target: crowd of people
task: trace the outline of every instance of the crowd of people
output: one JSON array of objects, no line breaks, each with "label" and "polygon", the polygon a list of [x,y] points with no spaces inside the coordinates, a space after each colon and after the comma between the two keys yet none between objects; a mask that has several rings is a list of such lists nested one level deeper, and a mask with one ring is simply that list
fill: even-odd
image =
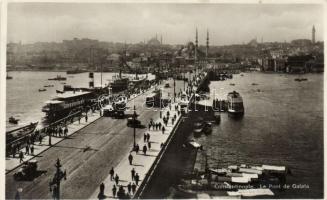
[{"label": "crowd of people", "polygon": [[[114,168],[112,167],[109,172],[110,177],[110,181],[112,181],[115,183],[114,184],[111,190],[112,192],[112,197],[122,199],[129,199],[136,193],[136,189],[139,185],[140,181],[140,177],[138,173],[136,172],[135,168],[132,168],[131,173],[131,179],[129,183],[125,186],[122,185],[118,174],[116,173],[115,172]],[[100,191],[98,195],[98,199],[102,199],[106,198],[106,195],[104,193],[105,186],[104,183],[101,183],[100,186]]]}]

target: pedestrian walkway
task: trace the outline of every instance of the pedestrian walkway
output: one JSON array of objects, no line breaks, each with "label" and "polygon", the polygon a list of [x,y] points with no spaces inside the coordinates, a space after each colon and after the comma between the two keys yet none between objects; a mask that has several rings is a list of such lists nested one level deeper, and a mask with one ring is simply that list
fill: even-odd
[{"label": "pedestrian walkway", "polygon": [[[45,151],[50,148],[49,143],[49,136],[44,136],[40,145],[38,140],[35,141],[34,145],[30,145],[34,147],[34,151],[33,156],[29,150],[29,154],[26,154],[26,149],[24,148],[19,151],[17,153],[14,159],[11,154],[10,157],[6,157],[6,166],[5,168],[7,173],[15,169],[21,165],[24,162],[30,160],[36,157],[44,151]],[[90,112],[88,114],[88,119],[86,123],[85,118],[81,118],[80,123],[76,121],[71,124],[67,125],[68,130],[67,137],[68,137],[73,134],[77,131],[83,128],[92,123],[101,117],[100,115],[100,111],[96,110],[94,113]],[[52,146],[56,144],[65,139],[65,137],[59,137],[51,136],[51,142]],[[129,98],[129,102],[130,101],[142,94],[152,91],[155,87],[151,87],[151,88],[143,93],[135,94],[134,94]],[[23,158],[23,162],[21,162],[20,163],[19,153],[20,151],[22,152],[24,156]]]},{"label": "pedestrian walkway", "polygon": [[[112,190],[115,184],[118,192],[119,187],[123,185],[125,192],[128,196],[133,197],[134,193],[132,192],[128,194],[128,190],[127,186],[130,182],[132,184],[136,182],[132,180],[131,172],[134,167],[136,173],[138,173],[140,180],[137,187],[136,191],[138,190],[147,173],[149,173],[149,170],[154,163],[162,148],[162,144],[165,145],[174,127],[177,123],[181,117],[175,109],[175,105],[179,105],[176,103],[171,103],[171,111],[169,107],[165,108],[162,112],[162,117],[167,116],[167,111],[169,111],[170,115],[167,126],[165,126],[165,131],[163,135],[162,130],[155,130],[152,126],[151,130],[147,129],[146,133],[150,133],[150,137],[151,149],[148,148],[148,142],[142,138],[135,143],[139,145],[140,149],[138,153],[134,151],[125,155],[121,161],[117,166],[113,166],[114,170],[114,174],[119,176],[118,186],[113,179],[112,181],[109,174],[110,169],[108,169],[108,175],[106,179],[102,182],[105,186],[104,193],[104,197],[108,198],[117,198],[117,195],[114,197]],[[99,187],[93,194],[90,198],[93,199],[97,199],[100,191]],[[161,122],[162,126],[164,123],[163,118],[159,118],[153,121],[157,123]],[[130,153],[133,157],[132,165],[130,165],[128,157],[129,157]],[[144,145],[146,145],[148,150],[145,155],[142,150]],[[172,119],[175,114],[176,115],[176,119],[172,125]],[[148,122],[144,122],[145,124],[150,123]],[[99,186],[102,183],[98,183]]]}]

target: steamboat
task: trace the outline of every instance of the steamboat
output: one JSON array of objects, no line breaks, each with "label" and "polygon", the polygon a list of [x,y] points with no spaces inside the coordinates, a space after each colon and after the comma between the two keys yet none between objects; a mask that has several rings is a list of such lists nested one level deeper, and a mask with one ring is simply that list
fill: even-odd
[{"label": "steamboat", "polygon": [[244,115],[244,111],[243,100],[241,96],[238,92],[234,91],[229,93],[228,92],[227,99],[227,105],[228,109],[227,110],[229,115],[232,116],[239,117]]}]

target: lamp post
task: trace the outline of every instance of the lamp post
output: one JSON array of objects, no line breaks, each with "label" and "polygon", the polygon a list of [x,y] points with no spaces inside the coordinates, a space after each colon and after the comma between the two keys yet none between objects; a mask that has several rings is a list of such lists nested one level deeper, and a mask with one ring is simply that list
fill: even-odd
[{"label": "lamp post", "polygon": [[58,158],[55,165],[56,169],[56,172],[53,178],[52,179],[49,184],[50,190],[50,192],[53,192],[53,199],[60,199],[60,183],[62,179],[66,180],[66,171],[63,171],[59,168],[61,168],[61,166],[59,158]]},{"label": "lamp post", "polygon": [[183,86],[185,92],[185,67],[183,65]]},{"label": "lamp post", "polygon": [[160,116],[160,120],[162,117],[162,104],[161,106],[162,102],[162,90],[160,87],[159,92],[159,102]]},{"label": "lamp post", "polygon": [[51,127],[49,132],[49,130],[47,130],[49,135],[49,146],[53,145],[52,144],[51,141],[52,129]]},{"label": "lamp post", "polygon": [[175,88],[176,88],[175,75],[173,76],[174,78],[174,83],[173,81],[174,89],[174,104],[176,101],[176,93]]},{"label": "lamp post", "polygon": [[135,150],[136,146],[136,109],[134,104],[133,122],[134,123],[133,126],[134,124],[133,129],[133,135],[134,139],[133,146],[133,150]]}]

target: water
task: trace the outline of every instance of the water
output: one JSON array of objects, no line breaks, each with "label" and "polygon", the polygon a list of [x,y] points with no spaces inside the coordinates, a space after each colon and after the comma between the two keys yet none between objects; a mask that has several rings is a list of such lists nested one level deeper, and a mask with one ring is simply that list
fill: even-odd
[{"label": "water", "polygon": [[[45,115],[41,110],[45,102],[55,97],[56,95],[56,90],[63,90],[63,82],[74,87],[83,87],[87,88],[89,85],[90,78],[88,78],[88,73],[85,73],[68,75],[64,72],[25,72],[14,71],[9,74],[14,78],[11,80],[7,80],[6,103],[6,130],[26,125],[32,122],[41,121]],[[108,82],[112,80],[112,76],[117,74],[113,73],[103,73],[102,78],[102,85],[108,84]],[[95,86],[101,86],[101,73],[94,73]],[[68,77],[66,81],[49,81],[48,78],[55,78],[58,74],[64,77]],[[20,120],[17,126],[9,123],[8,119],[11,115],[12,116]],[[37,90],[42,89],[44,85],[54,85],[54,87],[48,87],[44,88],[48,91],[40,92]]]},{"label": "water", "polygon": [[[244,76],[236,75],[231,80],[215,82],[211,82],[210,87],[212,93],[216,88],[216,96],[226,98],[227,93],[236,90],[242,95],[244,101],[245,113],[243,120],[234,120],[228,117],[227,114],[222,114],[221,124],[214,127],[211,136],[203,136],[197,140],[206,147],[209,158],[208,162],[211,167],[219,166],[224,167],[231,164],[240,164],[244,163],[253,164],[272,164],[289,166],[294,176],[287,176],[287,182],[291,188],[277,194],[277,198],[323,198],[323,104],[323,74],[306,74],[300,76],[308,78],[308,81],[298,82],[293,80],[300,75],[273,74],[253,73],[245,73]],[[296,189],[292,188],[292,184],[303,185],[310,189]],[[230,83],[235,83],[235,86],[231,86]],[[258,85],[251,85],[256,82]]]}]

